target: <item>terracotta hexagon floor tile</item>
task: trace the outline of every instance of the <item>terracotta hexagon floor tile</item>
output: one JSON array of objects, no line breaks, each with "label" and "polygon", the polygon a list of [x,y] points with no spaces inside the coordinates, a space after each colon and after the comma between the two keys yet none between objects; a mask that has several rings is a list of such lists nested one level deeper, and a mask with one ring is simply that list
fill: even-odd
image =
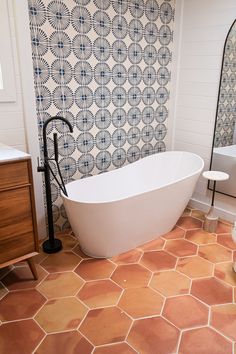
[{"label": "terracotta hexagon floor tile", "polygon": [[122,290],[120,287],[110,280],[108,279],[106,280],[102,280],[87,282],[82,288],[79,292],[77,296],[82,301],[90,308],[94,308],[106,306],[111,306],[116,304],[121,294]]},{"label": "terracotta hexagon floor tile", "polygon": [[34,350],[43,338],[45,334],[37,324],[32,320],[21,320],[23,321],[11,322],[7,323],[0,326],[0,353],[15,354],[26,354],[33,353]]},{"label": "terracotta hexagon floor tile", "polygon": [[111,258],[112,261],[117,264],[125,264],[134,263],[138,262],[142,255],[142,251],[138,250],[139,249],[135,249],[121,254],[117,256]]},{"label": "terracotta hexagon floor tile", "polygon": [[11,271],[2,279],[2,283],[9,289],[7,290],[20,290],[34,288],[46,277],[48,273],[40,266],[36,266],[37,271],[38,275],[38,280],[34,279],[28,265],[27,266],[17,267],[15,268]]},{"label": "terracotta hexagon floor tile", "polygon": [[191,278],[209,277],[213,275],[213,264],[206,260],[198,256],[194,256],[192,257],[180,258],[178,261],[176,269]]},{"label": "terracotta hexagon floor tile", "polygon": [[168,354],[176,352],[179,335],[179,330],[161,317],[154,317],[152,318],[136,320],[133,325],[128,336],[127,340],[130,344],[138,353],[147,354],[155,353],[162,354]]},{"label": "terracotta hexagon floor tile", "polygon": [[76,295],[83,284],[84,283],[82,279],[78,277],[75,273],[71,272],[66,272],[64,273],[55,273],[49,274],[37,288],[47,299],[63,297]]},{"label": "terracotta hexagon floor tile", "polygon": [[0,300],[8,293],[7,289],[1,284],[3,283],[0,283]]},{"label": "terracotta hexagon floor tile", "polygon": [[40,345],[35,352],[35,354],[73,354],[79,353],[84,354],[91,354],[93,350],[93,346],[77,331],[69,331],[71,332],[58,333],[49,335],[48,334]]},{"label": "terracotta hexagon floor tile", "polygon": [[78,244],[77,247],[76,245],[73,249],[73,252],[78,255],[83,259],[90,259],[92,258],[84,253],[83,252]]},{"label": "terracotta hexagon floor tile", "polygon": [[121,308],[133,318],[148,317],[146,316],[156,315],[160,314],[164,300],[164,298],[160,295],[154,291],[147,287],[141,288],[134,288],[126,289],[123,293],[118,305]]},{"label": "terracotta hexagon floor tile", "polygon": [[194,244],[183,239],[179,239],[179,240],[168,240],[165,246],[165,250],[178,257],[183,257],[193,255],[195,255],[197,251],[197,246]]},{"label": "terracotta hexagon floor tile", "polygon": [[137,354],[137,352],[132,349],[127,343],[120,343],[116,344],[108,345],[106,346],[98,347],[94,350],[93,354]]},{"label": "terracotta hexagon floor tile", "polygon": [[13,292],[9,292],[0,302],[0,321],[11,321],[21,319],[29,318],[34,316],[37,311],[41,308],[46,301],[45,297],[37,291],[33,289],[28,290],[21,290]]},{"label": "terracotta hexagon floor tile", "polygon": [[175,226],[171,231],[161,236],[165,239],[176,239],[183,238],[185,234],[185,231],[184,230],[177,226]]},{"label": "terracotta hexagon floor tile", "polygon": [[232,225],[227,223],[225,223],[221,221],[219,221],[217,226],[216,233],[216,234],[231,233],[232,227]]},{"label": "terracotta hexagon floor tile", "polygon": [[72,235],[66,234],[57,234],[57,238],[61,240],[61,242],[62,240],[63,250],[71,250],[78,244],[78,240],[76,238],[71,236]]},{"label": "terracotta hexagon floor tile", "polygon": [[214,354],[232,354],[232,344],[222,336],[209,327],[205,327],[203,328],[194,329],[184,332],[183,332],[181,340],[178,354]]},{"label": "terracotta hexagon floor tile", "polygon": [[215,329],[219,331],[226,336],[235,341],[236,341],[236,304],[226,304],[228,305],[212,306],[211,311],[211,318],[210,323]]},{"label": "terracotta hexagon floor tile", "polygon": [[147,286],[148,283],[151,277],[151,272],[146,269],[140,265],[138,264],[131,264],[129,265],[122,265],[118,266],[116,270],[114,272],[111,278],[119,285],[123,288],[138,287],[136,288],[141,287]]},{"label": "terracotta hexagon floor tile", "polygon": [[132,322],[130,318],[122,311],[116,307],[106,307],[108,308],[90,310],[78,330],[89,339],[95,346],[106,344],[114,343],[124,341],[129,329]]},{"label": "terracotta hexagon floor tile", "polygon": [[164,251],[151,251],[149,252],[145,252],[140,261],[140,263],[152,271],[158,271],[173,268],[175,267],[177,259],[175,257]]},{"label": "terracotta hexagon floor tile", "polygon": [[109,278],[116,267],[113,263],[106,259],[94,259],[96,258],[92,259],[83,260],[78,266],[75,270],[76,273],[84,279],[87,280],[96,280],[100,279]]},{"label": "terracotta hexagon floor tile", "polygon": [[158,238],[146,243],[138,248],[142,250],[142,251],[159,250],[163,249],[163,247],[165,243],[165,242],[162,238]]},{"label": "terracotta hexagon floor tile", "polygon": [[186,239],[198,245],[201,245],[215,243],[217,238],[216,235],[213,234],[206,231],[202,229],[197,229],[199,230],[191,230],[186,232],[185,239]]},{"label": "terracotta hexagon floor tile", "polygon": [[69,330],[76,329],[84,317],[87,311],[87,309],[77,298],[73,297],[64,298],[53,300],[49,300],[37,314],[34,318],[47,333],[55,332],[59,332]]},{"label": "terracotta hexagon floor tile", "polygon": [[[164,317],[180,329],[184,329],[199,326],[208,324],[208,315],[209,311],[207,306],[204,305],[199,301],[189,295],[184,295],[182,296],[173,297],[167,299],[165,303],[162,315]],[[190,311],[186,311],[186,309],[191,309]]]},{"label": "terracotta hexagon floor tile", "polygon": [[70,251],[65,251],[57,253],[51,254],[50,254],[47,259],[42,262],[40,265],[50,273],[57,272],[70,271],[74,269],[80,262],[81,258]]},{"label": "terracotta hexagon floor tile", "polygon": [[210,278],[200,279],[193,280],[191,289],[191,293],[205,303],[209,305],[220,304],[228,303],[232,302],[232,287],[229,286],[223,283],[217,279],[213,277]]},{"label": "terracotta hexagon floor tile", "polygon": [[220,262],[228,261],[232,260],[232,252],[224,247],[217,244],[213,244],[211,245],[207,245],[199,246],[199,250],[198,252],[199,256],[200,256],[210,261],[215,263]]},{"label": "terracotta hexagon floor tile", "polygon": [[233,269],[233,262],[228,262],[224,263],[220,263],[215,265],[215,277],[216,277],[233,286],[236,286],[236,274]]},{"label": "terracotta hexagon floor tile", "polygon": [[202,221],[191,216],[183,216],[178,220],[177,225],[186,230],[191,229],[201,228],[202,226]]},{"label": "terracotta hexagon floor tile", "polygon": [[150,287],[151,287],[156,290],[157,290],[166,296],[171,296],[181,294],[185,294],[189,292],[189,289],[191,282],[187,277],[175,271],[169,270],[171,271],[167,271],[159,272],[154,274],[150,283]]},{"label": "terracotta hexagon floor tile", "polygon": [[236,243],[233,241],[232,236],[231,234],[219,234],[221,235],[217,235],[217,242],[223,246],[233,250],[236,250]]},{"label": "terracotta hexagon floor tile", "polygon": [[193,211],[192,209],[191,216],[192,216],[196,218],[201,220],[205,220],[205,215],[206,213],[202,211],[195,209]]},{"label": "terracotta hexagon floor tile", "polygon": [[0,280],[8,274],[14,267],[12,264],[11,266],[3,267],[5,268],[0,268]]},{"label": "terracotta hexagon floor tile", "polygon": [[37,253],[39,254],[35,256],[34,255],[33,260],[35,264],[39,264],[48,257],[48,254],[45,253],[40,249],[39,253]]},{"label": "terracotta hexagon floor tile", "polygon": [[191,209],[187,207],[186,207],[182,215],[182,216],[186,216],[191,215]]}]

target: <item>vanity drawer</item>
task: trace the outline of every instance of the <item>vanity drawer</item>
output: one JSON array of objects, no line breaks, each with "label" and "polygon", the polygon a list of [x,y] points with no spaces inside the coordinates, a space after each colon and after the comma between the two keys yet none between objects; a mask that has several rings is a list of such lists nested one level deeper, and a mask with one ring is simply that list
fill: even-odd
[{"label": "vanity drawer", "polygon": [[0,264],[24,255],[35,251],[34,228],[32,218],[32,210],[30,194],[30,187],[26,186],[17,189],[2,191],[0,193],[0,213],[1,217],[0,230]]},{"label": "vanity drawer", "polygon": [[32,171],[31,160],[29,155],[11,148],[4,145],[0,144],[0,268],[2,268],[21,261],[27,260],[28,263],[35,279],[37,279],[37,271],[33,264],[32,257],[36,255],[39,250],[36,221]]},{"label": "vanity drawer", "polygon": [[8,163],[0,165],[0,190],[1,190],[9,188],[20,185],[24,185],[29,183],[28,162],[26,161],[19,161],[21,162],[9,163]]}]

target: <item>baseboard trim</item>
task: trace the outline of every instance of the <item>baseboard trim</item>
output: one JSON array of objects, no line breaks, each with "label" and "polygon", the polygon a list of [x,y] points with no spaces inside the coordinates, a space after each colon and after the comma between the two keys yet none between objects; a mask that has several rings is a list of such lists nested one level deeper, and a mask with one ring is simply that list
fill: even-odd
[{"label": "baseboard trim", "polygon": [[[219,217],[230,222],[232,222],[236,221],[236,214],[221,208],[217,206],[215,206],[215,209],[218,214]],[[195,208],[200,210],[204,212],[208,212],[210,205],[202,201],[198,200],[194,198],[191,198],[188,205],[193,208]]]}]

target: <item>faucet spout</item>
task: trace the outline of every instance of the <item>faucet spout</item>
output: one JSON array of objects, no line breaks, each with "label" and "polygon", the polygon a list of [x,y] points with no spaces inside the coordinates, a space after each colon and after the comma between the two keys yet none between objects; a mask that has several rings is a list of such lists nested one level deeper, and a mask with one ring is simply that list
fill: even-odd
[{"label": "faucet spout", "polygon": [[73,132],[73,128],[71,124],[66,118],[58,116],[53,116],[55,117],[51,117],[44,122],[43,127],[43,136],[44,154],[44,158],[47,159],[48,159],[47,144],[47,142],[46,129],[49,123],[54,120],[60,120],[67,124],[69,128],[70,132]]}]

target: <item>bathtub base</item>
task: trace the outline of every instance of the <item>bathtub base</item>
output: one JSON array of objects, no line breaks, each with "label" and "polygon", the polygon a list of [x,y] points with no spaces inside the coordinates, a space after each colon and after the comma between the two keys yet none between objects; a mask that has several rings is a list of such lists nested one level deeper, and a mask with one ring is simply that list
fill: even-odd
[{"label": "bathtub base", "polygon": [[[173,184],[158,190],[153,191],[131,198],[124,199],[119,201],[98,204],[94,203],[88,204],[64,200],[65,206],[73,232],[77,236],[79,243],[85,254],[87,254],[95,258],[108,258],[126,252],[150,241],[170,231],[175,225],[182,214],[191,196],[192,190],[192,185],[196,183],[194,179],[178,182],[178,186]],[[173,195],[176,197],[173,201]]]},{"label": "bathtub base", "polygon": [[[145,244],[158,239],[159,238],[163,235],[169,232],[174,228],[172,227],[165,232],[159,235],[156,235],[147,240],[143,243],[139,244],[136,244],[132,247],[127,249],[127,246],[123,247],[125,248],[116,249],[116,250],[112,252],[108,252],[101,254],[97,254],[92,253],[84,248],[79,244],[81,251],[86,255],[92,258],[99,258],[97,259],[109,258],[114,257],[127,252],[131,251],[136,248],[139,247],[143,246]],[[80,239],[80,238],[76,236],[75,236],[79,241]]]}]

